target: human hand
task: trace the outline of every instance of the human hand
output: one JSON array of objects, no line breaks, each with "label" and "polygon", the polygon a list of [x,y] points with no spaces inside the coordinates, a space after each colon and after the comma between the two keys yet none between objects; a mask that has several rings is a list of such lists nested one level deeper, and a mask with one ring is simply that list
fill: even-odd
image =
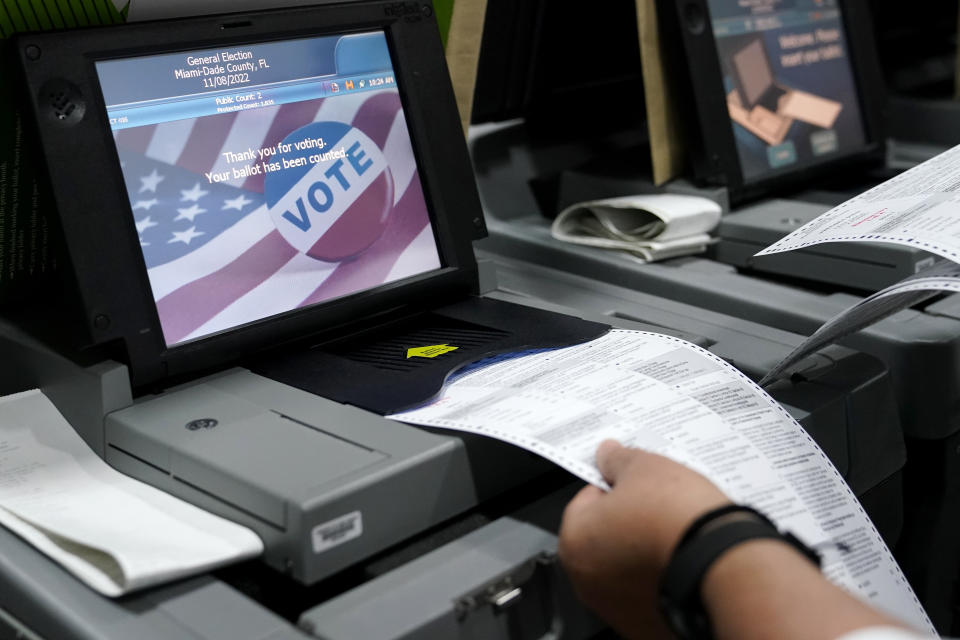
[{"label": "human hand", "polygon": [[657,610],[657,590],[660,576],[683,532],[700,514],[730,501],[715,485],[698,473],[665,457],[624,447],[611,439],[599,445],[596,456],[597,465],[612,489],[606,493],[594,486],[587,486],[572,499],[565,510],[559,538],[559,555],[579,597],[624,637],[671,637]]}]

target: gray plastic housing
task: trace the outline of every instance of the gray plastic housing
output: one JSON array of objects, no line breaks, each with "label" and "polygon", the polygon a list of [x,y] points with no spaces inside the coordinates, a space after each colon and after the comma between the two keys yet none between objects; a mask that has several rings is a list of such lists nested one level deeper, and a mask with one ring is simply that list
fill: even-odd
[{"label": "gray plastic housing", "polygon": [[[123,365],[107,362],[80,368],[7,324],[0,324],[0,349],[14,357],[9,360],[19,382],[2,380],[11,390],[36,385],[44,389],[89,443],[117,468],[212,511],[253,527],[266,543],[265,562],[301,582],[312,583],[327,577],[540,474],[551,465],[524,451],[483,438],[430,433],[269,381],[242,369],[235,369],[134,401],[124,383]],[[883,412],[885,373],[875,362],[873,371],[857,379],[856,390],[839,383],[793,385],[781,395],[795,414],[821,441],[863,496],[884,496],[876,502],[886,506],[877,523],[890,542],[896,539],[901,521],[898,470],[902,460],[889,456],[869,467],[869,473],[857,475],[860,446],[848,421],[875,421],[875,445],[900,436],[892,411]],[[679,315],[652,311],[673,303],[651,300],[614,314],[604,313],[598,299],[581,306],[586,319],[604,319],[620,327],[665,331],[714,350],[749,370],[786,352],[790,345],[770,341],[770,349],[760,349],[750,335],[762,333],[761,326],[744,330],[740,343],[720,334],[719,326],[696,309],[685,314],[702,322],[679,321]],[[856,355],[837,347],[831,356],[815,355],[808,366],[811,379],[841,368],[836,364]],[[340,518],[359,513],[363,521],[349,520],[348,530],[362,534],[328,546],[315,541],[329,530],[343,531]],[[571,311],[514,292],[510,282],[488,295],[550,309]],[[17,610],[11,614],[23,619],[32,606],[32,591],[16,578]],[[46,589],[86,592],[86,588],[64,574]],[[85,609],[63,614],[82,622],[100,614],[97,598]],[[487,570],[461,573],[464,586],[489,582]],[[432,605],[427,601],[408,612],[411,619],[428,620]],[[245,600],[223,584],[215,583],[214,609],[223,593]],[[497,285],[493,267],[485,264],[483,282],[491,289]],[[120,615],[132,628],[141,623],[126,609]],[[568,625],[584,616],[581,609],[570,609]],[[207,600],[206,589],[194,597],[201,603]],[[634,320],[645,316],[655,322],[645,325]],[[250,604],[250,615],[258,616],[259,605]],[[546,597],[545,582],[534,597]],[[4,573],[16,577],[18,564]],[[143,625],[167,624],[149,619]]]},{"label": "gray plastic housing", "polygon": [[[115,467],[209,510],[252,527],[265,541],[264,562],[302,582],[317,581],[348,565],[358,565],[399,542],[418,548],[417,534],[555,467],[518,448],[475,436],[438,435],[304,393],[236,368],[155,396],[131,400],[119,363],[103,362],[87,367],[76,365],[0,319],[0,354],[6,355],[0,394],[39,386],[93,446]],[[291,640],[306,637],[287,621],[210,575],[112,600],[101,597],[16,536],[0,528],[0,631],[27,638],[102,639],[138,638]],[[358,512],[364,517],[355,537],[344,536],[343,520],[328,528],[323,523]],[[590,617],[583,608],[571,605],[563,611],[563,625],[575,628]],[[460,576],[466,586],[485,582],[485,568],[478,576],[467,572]],[[553,584],[539,583],[534,597],[552,599]],[[426,603],[408,612],[413,617],[429,615]],[[323,587],[327,593],[341,588],[335,576]]]},{"label": "gray plastic housing", "polygon": [[579,606],[556,561],[556,537],[536,526],[507,517],[499,519],[356,589],[305,612],[299,619],[299,626],[322,640],[435,640],[471,640],[477,638],[517,637],[528,638],[579,637],[600,630],[599,622],[588,617],[575,621],[565,620],[564,611]]},{"label": "gray plastic housing", "polygon": [[[238,368],[133,400],[123,365],[107,361],[85,367],[77,365],[7,323],[0,323],[0,349],[9,355],[7,372],[17,371],[17,382],[2,380],[8,388],[41,387],[91,447],[117,469],[207,509],[253,528],[265,542],[264,561],[302,583],[310,585],[554,468],[548,462],[524,450],[478,436],[433,433],[399,423],[283,385]],[[638,326],[623,319],[620,326]]]},{"label": "gray plastic housing", "polygon": [[[265,542],[264,562],[308,585],[477,503],[481,495],[463,445],[452,438],[434,435],[273,382],[240,368],[141,401],[106,417],[106,460],[117,469],[254,529]],[[505,451],[504,468],[523,474],[523,458]],[[210,419],[217,421],[216,427],[191,430],[188,423]],[[339,533],[340,540],[329,539],[331,530]]]},{"label": "gray plastic housing", "polygon": [[[132,638],[147,640],[305,640],[309,634],[219,579],[209,575],[179,581],[175,584],[145,590],[114,600],[97,594],[16,535],[0,527],[0,638],[83,640],[125,640]],[[549,553],[541,558],[541,550],[552,550],[559,511],[579,485],[573,485],[532,505],[551,514],[546,523],[530,517],[530,505],[520,508],[527,522],[504,517],[497,526],[505,541],[535,540],[538,544],[520,549],[511,545],[511,552],[530,551],[518,567],[537,566],[553,557]],[[578,639],[590,636],[600,628],[596,620],[575,602],[553,563],[546,563],[553,573],[550,580],[539,579],[523,583],[527,603],[564,601],[556,623],[571,632],[567,637]],[[458,574],[451,576],[453,592],[464,593],[476,588],[484,590],[502,583],[504,576],[490,574],[491,563],[458,564]],[[416,595],[403,612],[408,620],[428,625],[438,604]],[[412,574],[425,582],[432,575],[404,565],[383,574],[382,578],[391,582],[406,581]],[[10,376],[0,381],[0,394],[22,391],[33,383]],[[487,635],[483,637],[522,640],[533,636],[520,636],[499,626],[500,635]],[[363,585],[338,597],[355,600],[370,590]],[[385,638],[403,637],[399,628],[387,629]],[[473,543],[457,541],[457,549],[467,552]],[[0,341],[0,352],[9,353],[10,341]],[[356,627],[343,629],[351,637],[358,637]],[[446,606],[454,612],[455,600],[447,597]],[[483,612],[479,611],[470,618],[472,626]],[[503,619],[497,612],[492,622]],[[0,331],[6,339],[10,333]]]},{"label": "gray plastic housing", "polygon": [[[542,459],[522,450],[484,438],[429,433],[268,380],[243,369],[234,369],[133,401],[117,378],[104,379],[101,388],[88,381],[93,372],[77,368],[72,393],[69,384],[52,398],[85,438],[113,467],[207,509],[252,527],[266,543],[265,562],[305,584],[312,584],[360,560],[528,480],[550,468]],[[858,493],[863,494],[897,472],[904,462],[901,434],[892,409],[878,415],[874,408],[889,406],[884,369],[875,363],[842,383],[793,385],[775,391],[820,443]],[[700,309],[687,308],[662,318],[652,310],[670,303],[650,297],[619,313],[595,315],[604,299],[564,300],[565,305],[582,309],[579,315],[629,327],[646,320],[648,329],[665,331],[709,347],[755,376],[794,346],[799,338],[761,345],[764,328],[743,325],[718,338],[717,327],[737,324],[728,318],[708,326]],[[36,367],[39,379],[47,369],[62,368],[61,378],[67,381],[70,363],[18,333],[10,348],[25,351],[21,371]],[[809,377],[827,379],[854,355],[836,348],[831,355],[808,358]],[[559,291],[571,287],[544,284],[558,281],[555,275],[519,302],[547,308],[539,299],[559,299]],[[106,396],[119,398],[97,428],[96,411],[103,403],[89,401]],[[895,508],[884,531],[892,542],[898,533],[900,514]],[[345,541],[324,541],[324,537],[341,528]],[[859,423],[870,425],[870,440],[858,443],[864,429]],[[120,371],[122,367],[100,363],[93,370]],[[199,421],[217,421],[214,428],[193,428]],[[857,462],[865,451],[872,465]]]}]

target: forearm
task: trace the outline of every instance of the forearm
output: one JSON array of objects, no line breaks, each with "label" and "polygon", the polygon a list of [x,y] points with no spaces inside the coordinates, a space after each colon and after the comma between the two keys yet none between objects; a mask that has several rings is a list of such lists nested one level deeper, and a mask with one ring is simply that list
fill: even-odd
[{"label": "forearm", "polygon": [[773,638],[779,639],[832,640],[851,630],[873,625],[899,625],[890,618],[876,611],[826,580],[811,562],[782,542],[770,540],[754,540],[737,546],[720,556],[705,574],[701,593],[717,639],[746,640]]},{"label": "forearm", "polygon": [[[598,449],[597,464],[612,488],[607,494],[595,487],[586,487],[568,504],[560,534],[559,555],[582,600],[626,637],[663,637],[668,622],[657,617],[657,596],[672,625],[696,633],[703,622],[695,600],[699,594],[717,640],[797,639],[810,640],[836,640],[851,630],[887,625],[900,626],[827,581],[812,562],[787,542],[762,536],[775,533],[771,522],[765,532],[763,515],[748,509],[729,507],[729,498],[703,476],[671,460],[606,441]],[[741,520],[751,526],[736,525]]]}]

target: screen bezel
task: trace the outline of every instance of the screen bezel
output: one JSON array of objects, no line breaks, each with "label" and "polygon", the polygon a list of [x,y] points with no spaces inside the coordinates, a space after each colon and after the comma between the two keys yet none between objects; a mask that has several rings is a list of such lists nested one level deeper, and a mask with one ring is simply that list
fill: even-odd
[{"label": "screen bezel", "polygon": [[693,106],[687,109],[687,119],[698,128],[690,137],[691,161],[697,180],[727,186],[732,203],[737,203],[808,182],[812,179],[841,169],[880,162],[886,145],[883,124],[884,89],[875,54],[871,20],[864,0],[838,0],[852,74],[857,91],[864,134],[864,143],[819,163],[808,164],[780,172],[753,177],[744,177],[731,119],[727,110],[722,64],[713,30],[708,0],[659,0],[664,6],[662,26],[680,36],[683,50],[680,58],[686,68],[687,81],[685,92]]},{"label": "screen bezel", "polygon": [[[91,30],[34,34],[18,38],[16,44],[27,82],[70,263],[83,309],[90,345],[122,342],[134,387],[156,383],[164,379],[237,361],[240,356],[300,339],[322,340],[324,335],[348,331],[351,324],[382,314],[437,305],[475,290],[477,277],[471,241],[483,231],[482,214],[465,146],[447,142],[463,138],[436,25],[426,5],[385,2],[325,6],[137,24]],[[441,263],[440,269],[250,323],[232,330],[167,347],[165,343],[110,126],[94,63],[98,61],[226,46],[383,30],[386,37]],[[45,117],[41,91],[51,82],[72,85],[85,104],[85,117],[68,126]]]}]

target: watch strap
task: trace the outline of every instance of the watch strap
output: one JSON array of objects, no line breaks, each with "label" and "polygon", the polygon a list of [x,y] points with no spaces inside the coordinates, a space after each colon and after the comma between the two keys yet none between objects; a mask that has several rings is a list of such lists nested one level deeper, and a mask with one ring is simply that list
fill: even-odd
[{"label": "watch strap", "polygon": [[739,520],[722,525],[695,538],[693,542],[677,550],[663,575],[661,583],[661,591],[687,599],[692,595],[698,593],[700,584],[707,570],[717,558],[729,549],[742,542],[754,539],[782,539],[780,533],[768,523],[755,520]]},{"label": "watch strap", "polygon": [[746,505],[730,503],[713,509],[706,512],[697,518],[690,524],[677,544],[675,550],[683,547],[687,542],[693,538],[703,529],[712,523],[730,514],[737,513],[743,513],[751,515],[756,519],[770,524],[772,526],[776,527],[763,513],[752,507]]},{"label": "watch strap", "polygon": [[[741,505],[726,505],[706,513],[691,524],[674,551],[670,561],[661,578],[659,593],[660,609],[672,630],[681,638],[712,638],[710,625],[699,593],[702,581],[709,567],[727,550],[745,541],[757,539],[775,539],[788,543],[819,567],[820,556],[790,533],[781,533],[769,518],[754,509]],[[745,512],[746,518],[726,519],[729,514]],[[717,523],[718,518],[727,520]]]}]

